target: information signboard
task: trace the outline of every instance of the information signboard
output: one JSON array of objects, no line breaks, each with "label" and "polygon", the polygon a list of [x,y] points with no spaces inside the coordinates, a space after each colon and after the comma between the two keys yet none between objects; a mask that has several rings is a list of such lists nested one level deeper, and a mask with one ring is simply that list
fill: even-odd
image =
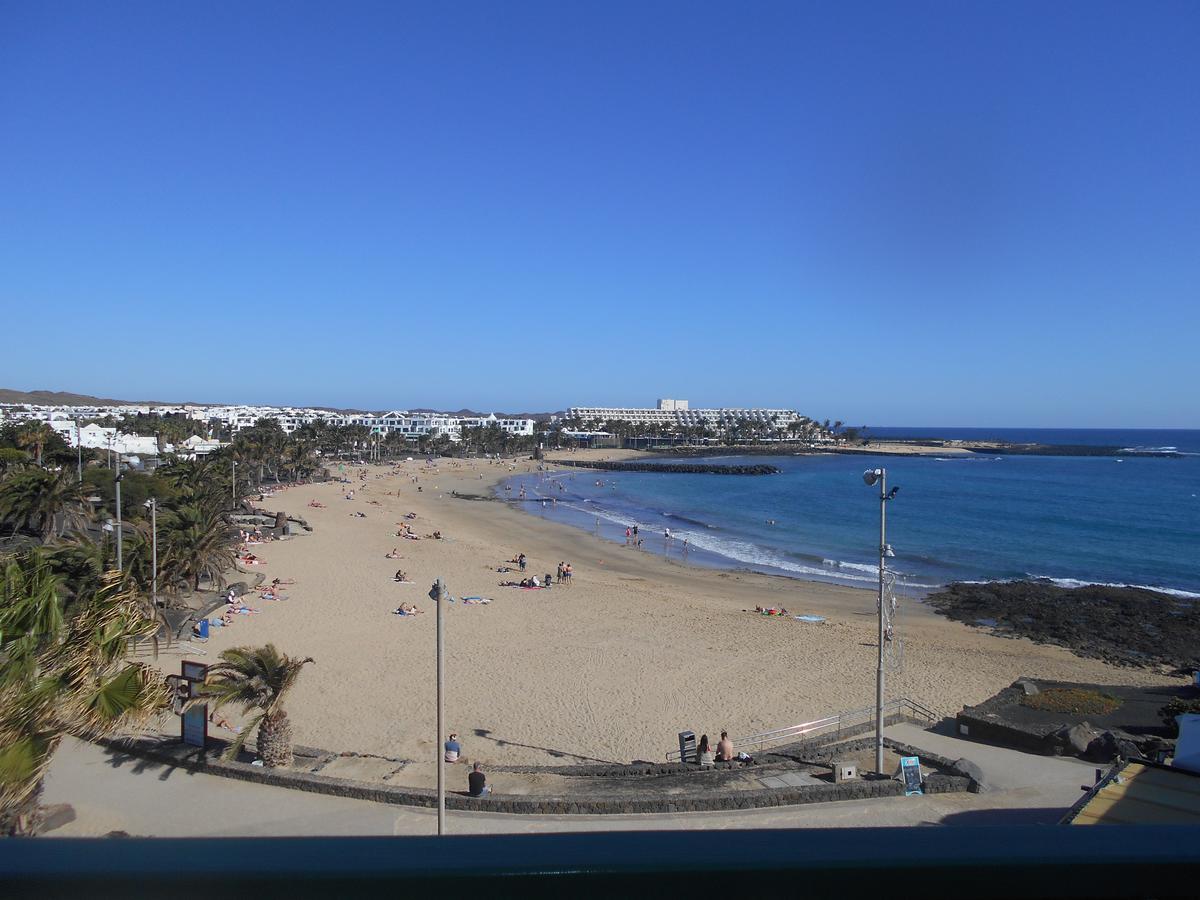
[{"label": "information signboard", "polygon": [[902,778],[906,796],[918,795],[923,794],[922,779],[919,757],[902,757],[900,761]]},{"label": "information signboard", "polygon": [[[197,704],[183,711],[181,715],[181,739],[184,744],[204,748],[207,741],[207,704]],[[186,685],[187,697],[192,698],[199,696],[199,689],[207,677],[208,664],[185,660],[181,664],[181,676]]]},{"label": "information signboard", "polygon": [[184,712],[181,719],[181,737],[184,744],[202,748],[206,746],[207,730],[207,704],[191,707]]}]

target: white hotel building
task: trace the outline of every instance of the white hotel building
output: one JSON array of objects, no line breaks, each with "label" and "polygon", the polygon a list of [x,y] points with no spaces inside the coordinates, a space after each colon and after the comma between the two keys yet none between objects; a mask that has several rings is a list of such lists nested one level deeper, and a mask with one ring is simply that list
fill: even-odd
[{"label": "white hotel building", "polygon": [[659,399],[655,408],[626,408],[572,407],[568,412],[569,418],[576,418],[586,423],[596,423],[602,426],[611,422],[626,422],[672,428],[704,426],[719,432],[740,423],[750,423],[773,429],[786,429],[790,424],[807,421],[794,410],[782,409],[736,408],[691,409],[687,400]]}]

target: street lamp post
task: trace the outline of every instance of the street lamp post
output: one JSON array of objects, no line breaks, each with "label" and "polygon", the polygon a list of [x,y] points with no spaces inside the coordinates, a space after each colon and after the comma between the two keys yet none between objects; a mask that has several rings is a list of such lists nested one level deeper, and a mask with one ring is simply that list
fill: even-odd
[{"label": "street lamp post", "polygon": [[116,546],[117,568],[119,572],[123,572],[123,552],[121,498],[121,482],[124,476],[120,471],[120,459],[118,454],[116,464],[117,466],[115,480],[116,526]]},{"label": "street lamp post", "polygon": [[885,620],[887,615],[885,593],[886,556],[894,555],[886,540],[886,504],[895,497],[900,488],[894,487],[888,492],[886,485],[886,469],[879,468],[863,472],[864,482],[869,486],[880,483],[880,534],[878,552],[878,647],[876,682],[876,740],[875,769],[878,774],[883,774],[883,747],[885,668],[885,644],[887,637]]},{"label": "street lamp post", "polygon": [[75,425],[75,434],[77,449],[77,471],[78,483],[82,484],[82,456],[81,435],[77,419]]},{"label": "street lamp post", "polygon": [[157,607],[157,586],[158,582],[157,561],[157,528],[156,521],[157,503],[156,498],[152,497],[146,501],[145,506],[150,509],[151,514],[152,536],[152,601],[155,607]]},{"label": "street lamp post", "polygon": [[445,833],[445,754],[442,749],[442,742],[444,734],[444,644],[443,609],[447,593],[443,580],[439,577],[429,591],[429,595],[434,602],[436,609],[436,702],[437,738],[434,743],[437,754],[437,832],[440,837]]},{"label": "street lamp post", "polygon": [[237,461],[232,459],[231,494],[232,505],[236,507],[237,503],[236,480],[236,475]]}]

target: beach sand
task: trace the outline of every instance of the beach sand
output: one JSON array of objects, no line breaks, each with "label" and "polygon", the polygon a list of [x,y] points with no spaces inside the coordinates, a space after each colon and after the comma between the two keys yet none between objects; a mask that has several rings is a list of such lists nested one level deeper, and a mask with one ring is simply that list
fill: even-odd
[{"label": "beach sand", "polygon": [[[434,468],[419,460],[400,464],[401,476],[384,466],[371,467],[365,483],[347,466],[353,485],[320,484],[289,488],[261,504],[307,518],[315,531],[255,548],[267,578],[297,579],[284,602],[251,601],[263,611],[215,631],[203,659],[211,663],[224,647],[273,643],[288,654],[313,657],[288,702],[297,744],[418,761],[390,779],[395,783],[431,784],[435,756],[435,615],[426,591],[440,575],[454,598],[477,595],[494,599],[487,606],[446,606],[447,731],[458,732],[467,759],[498,765],[658,761],[677,744],[677,732],[750,734],[874,704],[876,642],[875,595],[870,591],[754,574],[691,567],[548,522],[503,503],[455,499],[450,492],[489,494],[510,463],[440,460]],[[888,697],[909,697],[947,716],[1023,676],[1101,683],[1182,683],[1163,674],[1114,667],[1020,639],[1002,638],[938,617],[915,601],[902,600],[897,628],[904,645],[903,671],[889,676]],[[531,591],[496,586],[521,575],[495,571],[522,551],[529,557],[528,574],[553,573],[561,559],[575,566],[574,585]],[[815,625],[752,613],[756,604],[827,616],[827,624]],[[393,536],[409,511],[421,536],[440,530],[445,540],[406,541]],[[404,618],[391,613],[403,600],[417,604],[426,614]],[[407,571],[414,584],[393,583],[397,567]],[[522,459],[516,471],[531,471],[537,464]],[[396,546],[403,559],[384,558]],[[308,508],[314,498],[328,508]]]}]

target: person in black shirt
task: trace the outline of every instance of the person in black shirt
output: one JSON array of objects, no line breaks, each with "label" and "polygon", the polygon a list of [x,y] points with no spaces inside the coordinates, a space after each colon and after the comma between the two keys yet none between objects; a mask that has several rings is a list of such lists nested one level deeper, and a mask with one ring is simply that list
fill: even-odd
[{"label": "person in black shirt", "polygon": [[475,762],[468,776],[468,795],[472,797],[483,797],[489,795],[491,789],[486,783],[486,776],[481,770],[480,763]]}]

